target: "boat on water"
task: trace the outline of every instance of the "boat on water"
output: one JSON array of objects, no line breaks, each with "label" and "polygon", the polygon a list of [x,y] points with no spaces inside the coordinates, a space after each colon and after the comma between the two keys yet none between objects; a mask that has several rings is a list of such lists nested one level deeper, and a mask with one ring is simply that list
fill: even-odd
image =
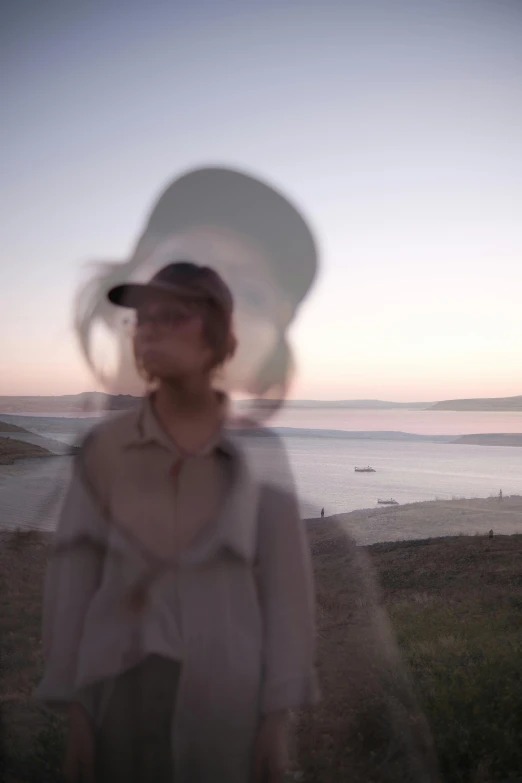
[{"label": "boat on water", "polygon": [[377,503],[383,505],[399,505],[398,501],[394,499],[379,499],[378,498]]},{"label": "boat on water", "polygon": [[354,468],[355,472],[362,472],[367,473],[376,472],[374,468],[373,468],[369,466],[365,467],[356,467]]}]

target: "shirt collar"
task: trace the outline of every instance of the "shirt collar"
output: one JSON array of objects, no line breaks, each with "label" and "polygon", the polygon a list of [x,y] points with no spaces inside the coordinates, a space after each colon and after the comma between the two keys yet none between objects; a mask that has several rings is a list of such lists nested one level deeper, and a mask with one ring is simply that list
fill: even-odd
[{"label": "shirt collar", "polygon": [[[138,447],[155,443],[167,449],[176,456],[180,456],[180,450],[168,435],[157,418],[153,407],[152,394],[145,396],[133,421],[130,434],[124,443],[124,447]],[[217,448],[231,458],[236,456],[234,447],[225,433],[225,425],[229,407],[228,398],[225,394],[219,392],[222,404],[221,423],[216,433],[205,446],[195,456],[205,456]]]}]

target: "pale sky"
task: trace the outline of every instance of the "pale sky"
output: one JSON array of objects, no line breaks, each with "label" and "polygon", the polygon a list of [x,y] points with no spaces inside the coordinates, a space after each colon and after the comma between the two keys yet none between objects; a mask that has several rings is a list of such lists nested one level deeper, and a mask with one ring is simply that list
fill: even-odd
[{"label": "pale sky", "polygon": [[317,232],[323,257],[320,277],[291,331],[299,369],[291,395],[298,398],[423,400],[522,394],[522,3],[517,0],[346,0],[253,2],[130,0],[3,0],[0,55],[3,112],[1,157],[3,230],[1,251],[0,394],[61,394],[88,390],[96,387],[77,350],[71,326],[72,299],[87,260],[122,258],[132,249],[151,203],[167,180],[190,167],[209,163],[237,166],[272,182],[299,203]]}]

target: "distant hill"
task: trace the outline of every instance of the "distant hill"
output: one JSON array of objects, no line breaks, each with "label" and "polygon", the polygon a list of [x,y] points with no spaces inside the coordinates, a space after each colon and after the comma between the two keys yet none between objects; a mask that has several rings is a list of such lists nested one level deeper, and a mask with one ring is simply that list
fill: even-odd
[{"label": "distant hill", "polygon": [[[0,413],[22,413],[29,414],[47,413],[66,414],[113,410],[125,410],[133,407],[139,403],[140,398],[129,395],[111,395],[100,392],[88,392],[75,395],[51,396],[0,396]],[[430,402],[421,402],[405,403],[374,400],[343,400],[339,401],[323,400],[290,400],[285,403],[285,407],[292,409],[331,408],[350,409],[426,409],[434,404]],[[233,405],[239,409],[244,409],[253,405],[260,408],[271,406],[270,401],[264,400],[251,401],[247,400],[239,400]]]},{"label": "distant hill", "polygon": [[484,398],[462,399],[440,401],[431,406],[429,410],[464,411],[522,411],[522,395],[517,396],[498,398]]},{"label": "distant hill", "polygon": [[53,456],[51,452],[37,445],[9,438],[0,437],[0,465],[8,465],[12,464],[19,459],[29,459],[39,457],[44,457]]},{"label": "distant hill", "polygon": [[498,446],[505,446],[522,447],[522,434],[514,433],[488,433],[484,434],[476,434],[464,435],[459,437],[452,442],[456,444],[467,445]]},{"label": "distant hill", "polygon": [[233,433],[239,436],[269,438],[278,435],[284,437],[349,439],[354,440],[389,441],[418,442],[447,443],[454,443],[456,435],[427,435],[395,431],[351,431],[335,429],[316,429],[285,427],[275,427],[273,428],[247,429],[237,428]]},{"label": "distant hill", "polygon": [[5,433],[17,433],[28,434],[27,430],[12,423],[3,421],[0,420],[0,433],[4,434]]},{"label": "distant hill", "polygon": [[[299,409],[335,409],[388,410],[399,409],[422,410],[471,411],[522,411],[522,395],[514,397],[459,399],[436,402],[395,402],[371,399],[353,400],[287,400],[284,407],[290,410]],[[129,395],[111,395],[101,392],[86,392],[81,394],[57,396],[0,396],[0,413],[24,413],[29,415],[43,413],[58,415],[113,410],[126,410],[139,404],[140,398]],[[270,407],[272,403],[268,400],[238,400],[233,403],[236,409],[241,410],[252,406],[260,408]]]},{"label": "distant hill", "polygon": [[74,413],[88,413],[100,410],[125,410],[133,407],[139,403],[139,398],[128,395],[111,395],[99,392],[90,392],[74,395],[52,396],[0,396],[0,413],[24,413],[28,414],[47,413],[67,414]]},{"label": "distant hill", "polygon": [[[286,400],[285,407],[289,409],[302,409],[319,408],[324,409],[328,408],[351,409],[429,409],[433,406],[433,402],[393,402],[370,399],[366,400]],[[253,406],[261,408],[266,407],[270,407],[271,403],[267,400],[260,399],[251,401],[247,400],[240,400],[236,402],[238,408]]]}]

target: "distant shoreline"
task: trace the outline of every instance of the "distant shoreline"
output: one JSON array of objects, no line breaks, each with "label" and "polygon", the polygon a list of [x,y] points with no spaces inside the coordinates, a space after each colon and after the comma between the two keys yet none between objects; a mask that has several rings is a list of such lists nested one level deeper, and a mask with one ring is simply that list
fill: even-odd
[{"label": "distant shoreline", "polygon": [[500,398],[486,398],[458,399],[441,401],[434,404],[430,409],[436,411],[450,411],[463,412],[467,411],[486,412],[522,412],[522,395],[517,396]]},{"label": "distant shoreline", "polygon": [[[490,447],[522,447],[522,433],[477,433],[458,435],[438,435],[414,433],[395,430],[355,430],[277,426],[267,426],[259,429],[239,428],[231,428],[231,432],[238,436],[261,438],[273,436],[287,437],[332,439],[418,443],[427,443],[459,445],[476,445]],[[65,432],[64,427],[68,421],[76,418],[83,421],[96,417],[92,414],[78,416],[74,414],[66,415],[26,413],[12,414],[0,414],[0,437],[7,433],[16,437],[16,433],[34,434],[32,432],[13,423],[12,419],[18,418],[55,420],[60,432]],[[41,429],[34,423],[33,430]],[[39,434],[45,437],[44,431]]]},{"label": "distant shoreline", "polygon": [[270,427],[255,433],[248,430],[238,430],[236,434],[257,437],[269,437],[273,434],[283,437],[310,437],[355,440],[417,443],[427,443],[457,445],[466,445],[522,447],[522,433],[490,433],[448,436],[444,435],[426,435],[396,431],[357,431],[284,427]]},{"label": "distant shoreline", "polygon": [[521,447],[522,445],[522,434],[514,433],[487,433],[483,434],[472,434],[460,436],[452,443],[458,445],[468,445]]},{"label": "distant shoreline", "polygon": [[[334,525],[354,537],[360,546],[413,544],[432,540],[451,539],[488,535],[489,531],[502,536],[517,535],[521,534],[522,495],[503,496],[502,502],[497,496],[478,498],[456,498],[449,500],[431,500],[400,504],[396,506],[373,507],[321,517],[310,517],[303,520],[309,529],[318,531],[324,526]],[[431,535],[424,534],[427,530],[439,531]],[[384,537],[377,539],[381,532]],[[385,531],[389,531],[388,539]]]},{"label": "distant shoreline", "polygon": [[[508,397],[456,399],[424,402],[399,402],[371,399],[343,400],[307,400],[289,399],[284,405],[290,410],[305,409],[372,410],[418,410],[463,412],[468,411],[495,412],[522,412],[522,395]],[[112,410],[124,410],[132,408],[139,404],[141,398],[130,395],[112,395],[101,392],[86,392],[81,394],[53,396],[21,395],[0,396],[0,413],[15,414],[20,413],[28,415],[41,413],[72,414],[84,414]],[[240,399],[233,403],[239,410],[252,406],[262,409],[272,404],[269,400],[248,400]]]},{"label": "distant shoreline", "polygon": [[[477,535],[487,536],[491,529],[494,536],[513,536],[522,534],[522,495],[503,495],[502,502],[497,496],[427,500],[405,503],[394,506],[374,506],[318,517],[302,517],[302,522],[311,534],[335,527],[351,536],[359,547],[416,545],[422,542],[450,540],[462,538],[473,538]],[[5,526],[0,525],[0,539],[16,530],[36,533],[43,536],[45,540],[52,537],[54,530],[16,523]]]},{"label": "distant shoreline", "polygon": [[18,460],[57,456],[55,454],[39,446],[12,438],[8,437],[0,437],[0,465],[12,465]]},{"label": "distant shoreline", "polygon": [[66,456],[75,454],[78,450],[78,446],[65,444],[59,441],[36,434],[24,428],[0,419],[0,465],[11,465],[20,460],[38,459],[43,457]]}]

